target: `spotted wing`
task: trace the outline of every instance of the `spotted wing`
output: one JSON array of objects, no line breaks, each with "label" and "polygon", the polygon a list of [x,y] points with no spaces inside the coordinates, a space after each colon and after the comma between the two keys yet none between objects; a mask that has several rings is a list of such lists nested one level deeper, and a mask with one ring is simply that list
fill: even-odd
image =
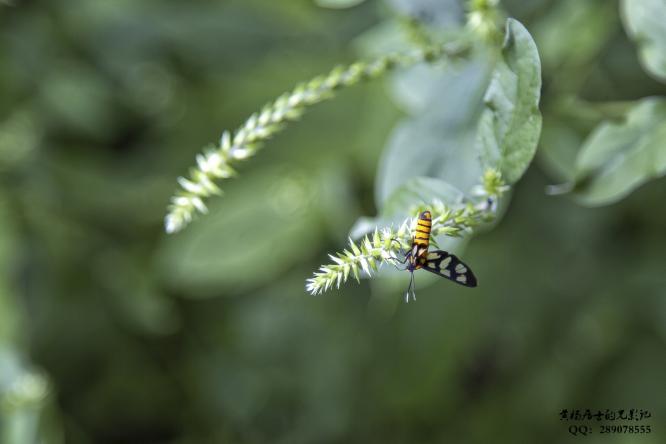
[{"label": "spotted wing", "polygon": [[438,250],[428,252],[427,260],[423,267],[426,270],[444,277],[456,283],[469,287],[477,287],[477,280],[470,268],[455,256],[445,251]]}]

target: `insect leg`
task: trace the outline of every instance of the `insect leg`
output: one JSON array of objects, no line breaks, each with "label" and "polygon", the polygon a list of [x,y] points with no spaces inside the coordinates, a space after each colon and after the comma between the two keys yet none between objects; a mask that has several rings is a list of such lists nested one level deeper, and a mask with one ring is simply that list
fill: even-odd
[{"label": "insect leg", "polygon": [[402,250],[402,246],[401,242],[396,238],[394,237],[390,239],[391,244],[392,243],[394,242],[398,243],[399,246]]},{"label": "insect leg", "polygon": [[398,263],[404,264],[408,259],[408,253],[402,260],[397,258],[396,256],[392,255],[389,256],[391,260],[393,260]]},{"label": "insect leg", "polygon": [[412,279],[412,298],[415,302],[416,298],[416,288],[414,274],[412,271],[411,281]]},{"label": "insect leg", "polygon": [[[405,264],[408,260],[411,255],[411,251],[406,254],[402,260],[398,259],[396,256],[392,255],[390,257],[391,260],[401,264]],[[394,264],[393,263],[391,264],[395,266],[395,268],[401,271],[403,271],[408,268],[406,267],[401,269]],[[393,242],[397,242],[399,245],[402,250],[402,246],[398,240],[394,239],[390,240]]]},{"label": "insect leg", "polygon": [[413,271],[411,272],[410,283],[408,289],[405,295],[405,302],[407,303],[409,302],[410,290],[413,300],[416,300],[415,293],[415,288],[414,275]]},{"label": "insect leg", "polygon": [[[407,265],[403,268],[398,267],[398,266],[391,262],[392,265],[399,271],[404,271],[408,269],[408,265]],[[398,262],[400,262],[399,260]]]},{"label": "insect leg", "polygon": [[[402,251],[403,248],[401,243],[398,239],[394,238],[390,238],[392,239],[390,240],[391,244],[394,242],[398,244],[399,249]],[[407,254],[404,259],[401,261],[398,259],[394,257],[392,258],[397,261],[404,264],[406,261],[408,257]]]}]

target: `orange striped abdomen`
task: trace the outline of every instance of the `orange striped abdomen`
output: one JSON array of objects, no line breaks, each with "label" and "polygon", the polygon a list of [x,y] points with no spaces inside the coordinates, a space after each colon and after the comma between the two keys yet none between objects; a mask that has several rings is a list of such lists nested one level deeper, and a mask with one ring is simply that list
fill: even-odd
[{"label": "orange striped abdomen", "polygon": [[432,221],[431,213],[428,211],[423,211],[418,217],[415,234],[412,245],[410,265],[412,269],[416,269],[421,268],[421,266],[425,261],[429,245],[430,236]]},{"label": "orange striped abdomen", "polygon": [[419,216],[417,223],[415,235],[413,243],[426,248],[429,246],[429,242],[431,229],[431,213],[428,211],[423,211]]}]

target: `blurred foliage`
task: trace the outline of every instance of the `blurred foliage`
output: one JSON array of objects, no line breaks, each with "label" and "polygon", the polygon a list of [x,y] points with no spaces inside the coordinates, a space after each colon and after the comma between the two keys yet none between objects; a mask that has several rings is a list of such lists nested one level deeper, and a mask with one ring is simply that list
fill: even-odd
[{"label": "blurred foliage", "polygon": [[648,180],[666,175],[666,150],[664,145],[666,138],[666,102],[661,98],[649,98],[640,102],[628,112],[626,120],[621,123],[608,123],[598,126],[582,147],[577,158],[574,191],[587,204],[604,204],[618,200]]},{"label": "blurred foliage", "polygon": [[622,0],[622,10],[627,30],[640,49],[639,53],[641,61],[645,67],[646,71],[662,81],[666,81],[666,29],[663,25],[666,20],[666,6],[662,0],[649,0],[638,2],[627,0]]},{"label": "blurred foliage", "polygon": [[[666,92],[658,71],[661,22],[635,25],[631,3],[609,0],[504,0],[501,6],[533,35],[542,63],[542,135],[536,161],[516,187],[502,223],[470,243],[465,256],[481,283],[474,292],[417,275],[418,303],[400,304],[408,274],[396,274],[315,299],[304,292],[304,281],[330,251],[338,250],[357,217],[374,214],[393,188],[389,180],[406,181],[415,174],[381,173],[390,155],[406,158],[423,145],[464,163],[471,132],[468,117],[478,109],[491,68],[483,59],[451,66],[417,66],[382,82],[347,90],[271,141],[271,147],[247,164],[206,216],[175,238],[162,234],[162,217],[175,180],[222,128],[235,128],[264,103],[301,81],[365,54],[396,50],[415,44],[408,22],[415,18],[442,39],[454,38],[463,24],[465,7],[454,0],[366,1],[346,10],[322,8],[313,0],[147,1],[16,0],[0,3],[0,417],[1,443],[410,442],[570,442],[558,412],[565,408],[643,408],[652,411],[653,434],[617,437],[620,442],[659,443],[666,439],[659,426],[666,417],[666,308],[664,180],[621,188],[622,201],[590,210],[571,198],[545,196],[545,185],[578,180],[577,170],[592,153],[603,177],[623,149],[631,152],[664,154],[661,112],[643,114],[645,104],[659,104]],[[466,191],[478,174],[461,167],[452,171],[440,162],[446,181]],[[633,177],[647,178],[647,170],[627,165]],[[587,443],[607,442],[601,434],[584,438]]]},{"label": "blurred foliage", "polygon": [[347,8],[351,7],[356,6],[366,0],[315,0],[317,4],[323,7],[331,8],[335,9],[342,8]]}]

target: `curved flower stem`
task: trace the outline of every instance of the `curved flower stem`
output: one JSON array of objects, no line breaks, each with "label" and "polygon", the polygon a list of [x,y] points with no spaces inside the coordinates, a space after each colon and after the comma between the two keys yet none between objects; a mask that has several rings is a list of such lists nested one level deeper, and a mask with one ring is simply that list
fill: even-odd
[{"label": "curved flower stem", "polygon": [[185,227],[193,218],[196,212],[207,213],[205,199],[222,192],[215,182],[235,176],[234,165],[254,155],[270,137],[282,130],[287,122],[296,120],[305,112],[306,108],[334,96],[335,90],[356,84],[361,81],[378,77],[399,66],[408,66],[422,61],[432,62],[446,57],[450,58],[461,57],[470,49],[466,41],[435,46],[410,53],[386,55],[370,62],[358,62],[346,67],[337,67],[325,76],[320,76],[299,85],[292,91],[265,105],[261,111],[252,115],[245,123],[232,134],[228,131],[223,132],[219,145],[210,147],[196,157],[197,166],[191,169],[188,177],[178,177],[180,188],[171,200],[165,220],[165,229],[167,233],[177,232]]}]

